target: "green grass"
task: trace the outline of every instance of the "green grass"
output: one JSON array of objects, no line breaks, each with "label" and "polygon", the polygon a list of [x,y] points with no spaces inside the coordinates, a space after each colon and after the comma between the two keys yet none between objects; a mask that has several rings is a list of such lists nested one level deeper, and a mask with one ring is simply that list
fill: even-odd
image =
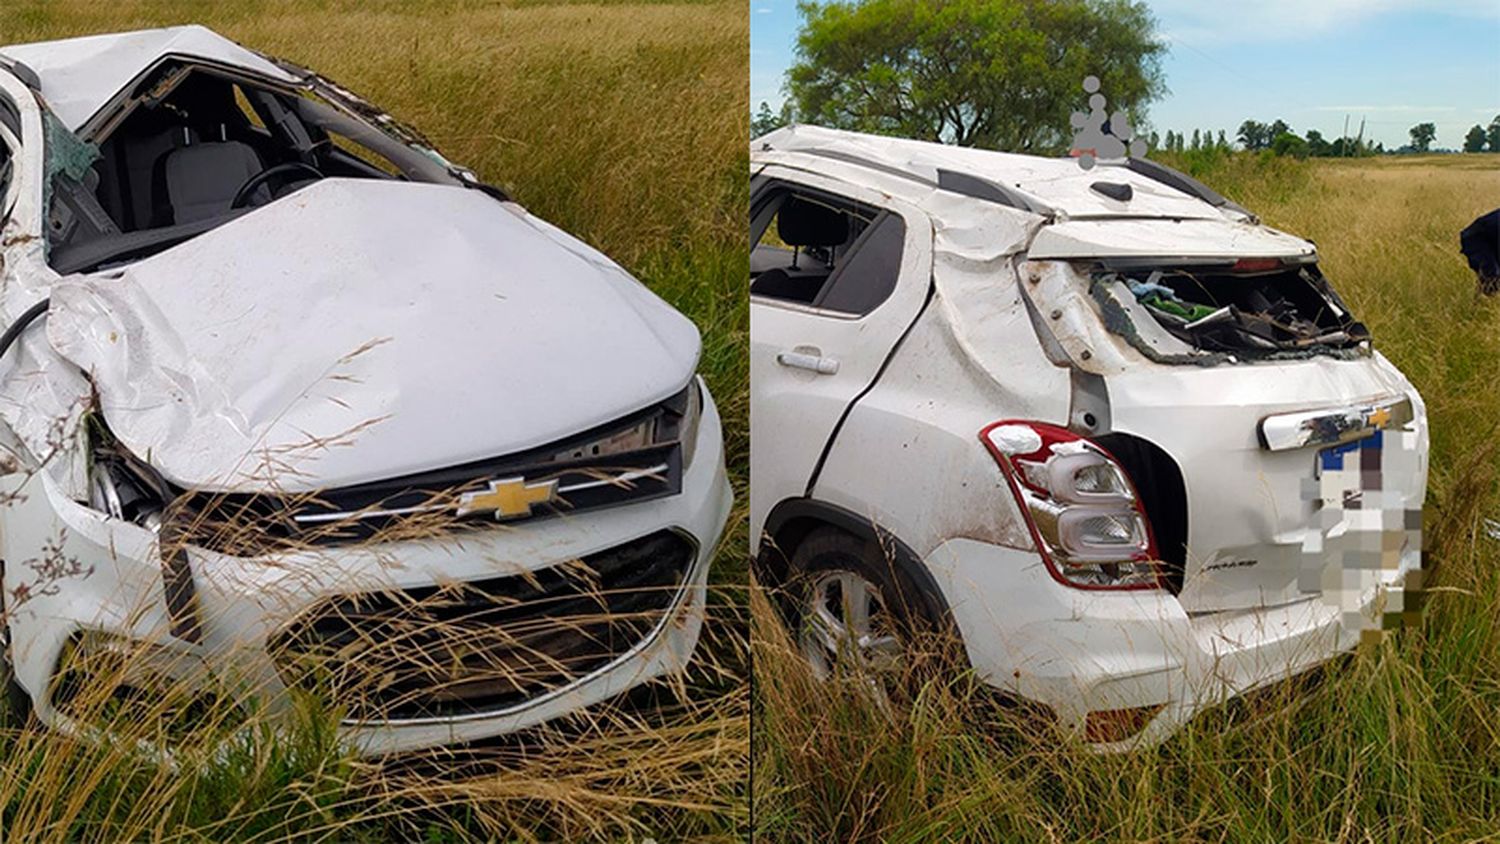
[{"label": "green grass", "polygon": [[1433,436],[1425,537],[1431,561],[1426,613],[1421,623],[1343,660],[1206,713],[1159,749],[1102,758],[1030,729],[1032,723],[995,709],[992,698],[957,671],[928,682],[888,720],[853,690],[814,685],[759,598],[752,610],[756,670],[754,822],[767,841],[1318,841],[1381,842],[1493,840],[1500,836],[1500,542],[1484,537],[1482,521],[1500,514],[1500,300],[1482,300],[1458,249],[1457,234],[1470,220],[1500,203],[1500,171],[1491,155],[1311,162],[1239,156],[1198,167],[1197,176],[1258,213],[1270,225],[1316,240],[1326,274],[1373,333],[1377,348],[1406,372],[1427,401]]},{"label": "green grass", "polygon": [[377,762],[351,760],[329,738],[333,715],[311,709],[278,736],[266,732],[220,759],[177,771],[146,763],[129,750],[89,745],[13,725],[0,730],[0,839],[7,841],[456,841],[740,839],[748,822],[748,658],[743,642],[748,440],[747,308],[744,295],[747,115],[747,20],[743,6],[725,1],[588,3],[457,0],[280,2],[271,0],[94,3],[9,1],[0,6],[0,44],[199,22],[256,49],[312,67],[367,97],[428,135],[444,154],[511,192],[529,209],[610,254],[697,323],[705,337],[700,367],[725,419],[727,462],[738,501],[714,567],[711,618],[696,666],[682,683],[659,685],[618,704],[454,758],[440,754]]}]

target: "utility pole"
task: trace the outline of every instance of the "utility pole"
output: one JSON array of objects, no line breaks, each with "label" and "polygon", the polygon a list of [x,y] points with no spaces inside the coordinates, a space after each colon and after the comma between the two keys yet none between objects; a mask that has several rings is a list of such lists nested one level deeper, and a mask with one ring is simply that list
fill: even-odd
[{"label": "utility pole", "polygon": [[1344,122],[1344,127],[1340,137],[1341,157],[1346,157],[1348,153],[1347,134],[1349,119],[1349,115],[1346,114]]},{"label": "utility pole", "polygon": [[1365,128],[1366,118],[1362,116],[1355,148],[1357,154],[1362,148],[1362,141],[1363,133]]}]

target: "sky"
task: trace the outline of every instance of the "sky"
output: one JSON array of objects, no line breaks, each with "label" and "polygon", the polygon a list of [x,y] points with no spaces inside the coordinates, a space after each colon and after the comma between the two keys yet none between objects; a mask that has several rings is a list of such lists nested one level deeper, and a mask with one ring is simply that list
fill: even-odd
[{"label": "sky", "polygon": [[[1330,140],[1342,134],[1346,115],[1352,136],[1364,119],[1366,137],[1393,149],[1409,142],[1408,129],[1419,122],[1432,122],[1438,127],[1434,147],[1459,148],[1468,129],[1500,115],[1500,0],[1258,0],[1254,3],[1201,0],[1146,0],[1169,51],[1161,63],[1169,93],[1148,108],[1149,127],[1160,131],[1225,130],[1231,140],[1242,120],[1285,121],[1299,134],[1315,128]],[[751,0],[751,109],[766,101],[775,109],[786,98],[782,86],[785,69],[793,62],[799,19],[795,0]]]}]

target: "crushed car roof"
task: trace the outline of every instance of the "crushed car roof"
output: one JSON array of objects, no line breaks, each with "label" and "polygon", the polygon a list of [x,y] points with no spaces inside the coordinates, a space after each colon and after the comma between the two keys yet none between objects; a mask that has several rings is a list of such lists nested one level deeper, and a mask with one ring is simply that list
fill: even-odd
[{"label": "crushed car roof", "polygon": [[[1236,220],[1250,216],[1228,203],[1229,211],[1121,163],[1101,162],[1086,170],[1074,159],[1022,155],[794,124],[753,140],[751,156],[760,161],[779,160],[900,193],[922,206],[921,196],[936,188],[1010,206],[1029,213],[1072,218],[1150,218]],[[1109,196],[1120,185],[1129,186],[1129,200]]]},{"label": "crushed car roof", "polygon": [[0,55],[24,64],[38,75],[43,96],[55,114],[71,130],[77,131],[124,87],[164,58],[175,56],[216,62],[287,82],[297,81],[293,76],[261,56],[204,27],[192,25],[0,47]]}]

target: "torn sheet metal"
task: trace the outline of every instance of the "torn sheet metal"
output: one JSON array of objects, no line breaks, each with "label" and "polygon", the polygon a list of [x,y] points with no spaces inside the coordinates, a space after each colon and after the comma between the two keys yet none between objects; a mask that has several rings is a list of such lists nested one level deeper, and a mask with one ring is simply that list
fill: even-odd
[{"label": "torn sheet metal", "polygon": [[244,490],[272,488],[292,492],[348,485],[523,451],[612,420],[676,393],[695,370],[700,340],[694,326],[608,259],[513,206],[463,188],[382,181],[327,179],[167,251],[112,272],[63,280],[54,287],[46,334],[60,354],[93,376],[105,417],[118,439],[175,483],[203,489]]},{"label": "torn sheet metal", "polygon": [[937,294],[933,304],[940,309],[956,343],[964,350],[966,363],[973,364],[1003,390],[1027,393],[1051,384],[1059,372],[1038,357],[1042,369],[1050,372],[1017,373],[1018,360],[1014,352],[1014,337],[1031,335],[1030,316],[1014,280],[1017,255],[1044,222],[1040,217],[993,204],[981,204],[960,196],[938,193],[926,201],[934,221],[933,279]]}]

